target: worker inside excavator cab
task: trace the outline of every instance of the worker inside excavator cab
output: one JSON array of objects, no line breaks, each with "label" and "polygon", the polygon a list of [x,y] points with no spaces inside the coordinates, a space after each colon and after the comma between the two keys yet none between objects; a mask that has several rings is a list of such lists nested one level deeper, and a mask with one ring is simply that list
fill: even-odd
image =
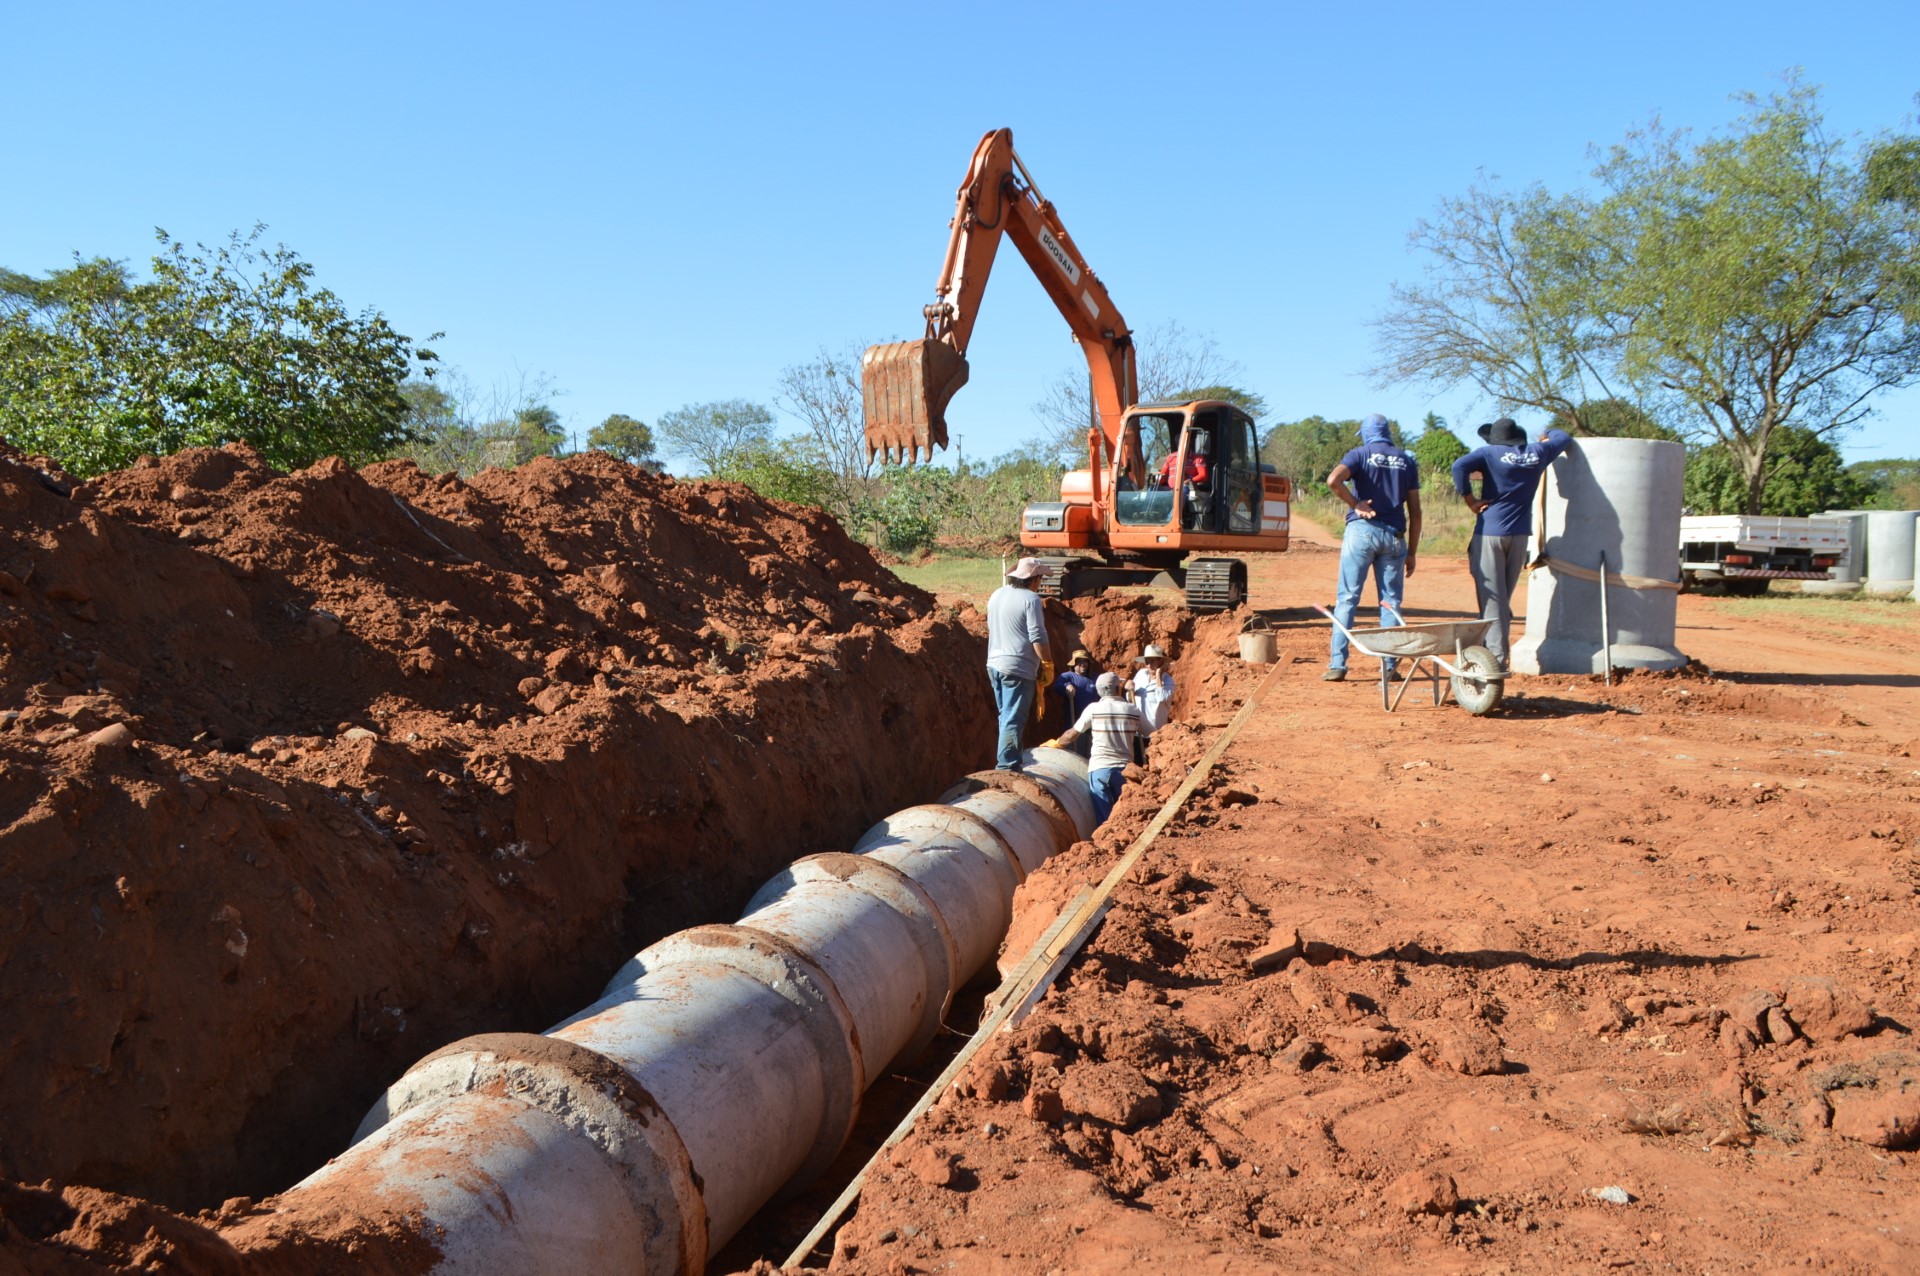
[{"label": "worker inside excavator cab", "polygon": [[[1173,517],[1175,493],[1163,485],[1160,474],[1181,420],[1178,415],[1140,414],[1129,418],[1122,429],[1119,469],[1115,482],[1115,518],[1121,525],[1137,527],[1164,527]],[[1130,489],[1121,477],[1129,478],[1135,486]]]},{"label": "worker inside excavator cab", "polygon": [[1157,486],[1168,489],[1178,488],[1181,494],[1182,526],[1190,530],[1211,530],[1212,477],[1211,432],[1199,426],[1190,426],[1185,430],[1186,460],[1177,479],[1174,473],[1177,460],[1177,453],[1169,453],[1161,464]]}]

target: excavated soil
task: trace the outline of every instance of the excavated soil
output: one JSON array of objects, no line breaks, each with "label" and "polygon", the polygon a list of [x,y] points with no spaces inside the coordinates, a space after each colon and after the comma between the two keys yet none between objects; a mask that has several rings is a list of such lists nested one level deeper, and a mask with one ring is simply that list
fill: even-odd
[{"label": "excavated soil", "polygon": [[904,585],[818,511],[766,502],[740,486],[675,483],[593,454],[460,480],[395,462],[357,471],[333,461],[283,476],[239,447],[184,453],[80,485],[11,451],[0,454],[0,1076],[0,1178],[48,1184],[0,1198],[0,1238],[61,1235],[124,1263],[138,1260],[151,1208],[115,1192],[189,1210],[271,1193],[338,1151],[381,1087],[430,1049],[474,1031],[542,1029],[587,1002],[635,949],[684,925],[731,918],[758,883],[796,856],[842,845],[884,813],[924,799],[990,756],[993,727],[981,676],[981,618]]},{"label": "excavated soil", "polygon": [[[856,1211],[814,1262],[844,1273],[1202,1271],[1915,1270],[1920,1219],[1920,984],[1920,623],[1817,626],[1682,597],[1680,644],[1701,663],[1673,675],[1516,679],[1501,710],[1479,719],[1415,693],[1388,715],[1363,659],[1347,684],[1322,683],[1326,628],[1306,607],[1332,593],[1328,540],[1298,523],[1296,552],[1253,566],[1254,605],[1277,630],[1280,670],[1258,711],[1140,864],[1086,950],[1031,1016],[995,1044],[869,1177]],[[1176,713],[1105,828],[1027,879],[1004,960],[1016,961],[1079,885],[1102,877],[1265,676],[1236,660],[1237,616],[1197,622],[1154,598],[1120,594],[1053,612],[1056,643],[1079,642],[1116,668],[1148,640],[1172,645],[1179,684]],[[360,1270],[405,1270],[414,1259],[396,1239],[344,1233],[277,1247],[270,1265],[235,1253],[273,1234],[272,1202],[235,1201],[195,1222],[105,1191],[51,1184],[0,1193],[0,1221],[29,1271],[85,1262],[206,1272]],[[976,617],[943,613],[836,541],[867,593],[913,618],[864,638],[884,678],[937,680],[980,743],[891,800],[915,801],[986,752]],[[713,1270],[778,1262],[864,1158],[852,1148],[828,1183],[770,1207]],[[301,1048],[367,1051],[369,1088],[442,1039],[513,1016],[420,1028],[421,1005],[403,998],[409,1040],[366,1043],[339,1014]],[[108,983],[78,983],[29,1009],[50,1059],[97,1005],[124,1005]],[[88,958],[94,928],[134,920],[109,877],[66,916],[73,943],[36,937],[43,961]],[[817,718],[864,711],[879,688],[816,665],[794,673]],[[1472,610],[1459,564],[1426,561],[1409,589],[1420,619]],[[552,918],[551,962],[574,966],[553,905],[508,895],[488,920],[505,930]],[[579,990],[590,993],[628,943],[575,928]],[[149,739],[130,756],[172,748],[167,767],[214,758],[288,784],[277,762]],[[484,974],[457,938],[432,973],[484,1000]],[[75,1097],[115,1088],[16,1049],[9,1074],[63,1076]],[[835,585],[819,638],[852,642],[863,606]],[[33,742],[48,718],[4,734],[10,767],[76,746]],[[559,748],[552,720],[524,708],[490,729]],[[715,872],[754,843],[719,829],[719,811],[688,846],[716,847]],[[430,480],[370,470],[368,490],[399,488],[424,521]],[[75,610],[37,577],[7,604]],[[549,819],[592,750],[569,771],[542,770]],[[328,649],[288,618],[296,672]],[[280,1015],[244,1053],[273,1051],[304,1017]],[[276,845],[265,823],[227,845],[228,860]],[[511,702],[523,667],[550,676],[526,655],[486,687]],[[258,652],[235,660],[217,709],[237,700]],[[543,562],[525,578],[556,581],[567,599],[598,596]],[[239,564],[214,568],[244,594],[272,578]],[[115,528],[167,503],[120,496]],[[385,695],[418,698],[438,682],[393,676]],[[17,821],[0,840],[8,874],[22,874]],[[54,502],[74,523],[111,505],[104,486],[92,505]],[[340,665],[309,694],[339,694],[356,669]],[[415,724],[367,721],[386,749]],[[122,1105],[128,1130],[151,1141],[156,1122]],[[389,868],[382,899],[424,888]],[[587,917],[609,879],[567,897]],[[182,922],[216,915],[222,901],[204,893]],[[665,645],[714,652],[684,625]],[[683,706],[716,698],[697,680],[678,693]],[[655,506],[702,490],[645,488]],[[174,548],[176,524],[153,523],[154,543]],[[237,996],[216,971],[201,992]],[[919,625],[913,666],[896,647]],[[193,692],[184,677],[152,709]],[[741,872],[735,904],[765,871]],[[174,1082],[182,1105],[207,1082]],[[454,655],[439,677],[469,677]]]},{"label": "excavated soil", "polygon": [[[1751,1270],[1911,1271],[1920,1266],[1920,1020],[1914,962],[1920,943],[1920,625],[1860,626],[1858,648],[1682,598],[1680,643],[1705,663],[1671,675],[1519,679],[1503,709],[1478,720],[1414,691],[1396,715],[1381,711],[1377,681],[1321,682],[1326,630],[1305,608],[1332,589],[1327,557],[1294,556],[1255,568],[1254,601],[1279,629],[1279,680],[1223,761],[1145,857],[1083,955],[1025,1023],[1003,1037],[874,1172],[829,1258],[836,1273],[925,1272]],[[1005,959],[1016,960],[1076,888],[1103,875],[1256,683],[1227,644],[1198,640],[1181,661],[1187,704],[1103,830],[1029,879]],[[1470,610],[1471,591],[1456,564],[1423,563],[1409,595],[1422,619]]]}]

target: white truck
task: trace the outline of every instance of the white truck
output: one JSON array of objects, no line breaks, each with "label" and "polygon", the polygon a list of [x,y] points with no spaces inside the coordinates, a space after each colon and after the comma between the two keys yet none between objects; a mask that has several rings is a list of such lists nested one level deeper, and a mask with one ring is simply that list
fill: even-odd
[{"label": "white truck", "polygon": [[1849,523],[1840,519],[1739,515],[1684,516],[1680,521],[1680,563],[1684,588],[1716,587],[1730,594],[1756,594],[1764,592],[1772,580],[1826,580],[1848,551]]}]

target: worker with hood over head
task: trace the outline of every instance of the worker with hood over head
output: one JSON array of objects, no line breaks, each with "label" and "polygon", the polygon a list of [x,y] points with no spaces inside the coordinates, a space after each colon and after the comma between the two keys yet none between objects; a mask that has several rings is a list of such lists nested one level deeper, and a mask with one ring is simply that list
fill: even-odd
[{"label": "worker with hood over head", "polygon": [[[1532,525],[1533,498],[1547,467],[1573,442],[1567,432],[1549,428],[1533,443],[1511,418],[1504,417],[1477,429],[1487,445],[1467,453],[1452,465],[1453,486],[1477,516],[1467,558],[1483,618],[1493,622],[1483,643],[1506,671],[1510,665],[1509,631],[1512,621],[1511,598],[1524,568]],[[1471,478],[1481,479],[1477,496],[1471,488]]]},{"label": "worker with hood over head", "polygon": [[1092,743],[1088,764],[1089,787],[1097,825],[1105,823],[1124,786],[1124,769],[1133,759],[1133,743],[1141,734],[1143,725],[1139,708],[1123,698],[1123,683],[1119,675],[1106,671],[1095,681],[1100,700],[1086,709],[1072,727],[1041,747],[1070,747],[1081,735],[1091,735]]},{"label": "worker with hood over head", "polygon": [[1364,418],[1361,425],[1361,445],[1346,454],[1330,473],[1326,484],[1348,509],[1342,541],[1335,613],[1338,623],[1331,636],[1329,666],[1323,677],[1327,681],[1345,680],[1350,644],[1345,631],[1351,628],[1368,573],[1374,575],[1381,627],[1400,626],[1404,579],[1414,572],[1421,527],[1418,463],[1412,454],[1392,443],[1390,422],[1377,412]]},{"label": "worker with hood over head", "polygon": [[996,770],[1022,770],[1021,745],[1025,726],[1035,707],[1038,687],[1052,683],[1053,675],[1042,600],[1036,591],[1040,580],[1048,574],[1048,568],[1033,557],[1023,557],[1004,577],[1005,583],[990,595],[987,606],[988,637],[987,666],[999,723]]}]

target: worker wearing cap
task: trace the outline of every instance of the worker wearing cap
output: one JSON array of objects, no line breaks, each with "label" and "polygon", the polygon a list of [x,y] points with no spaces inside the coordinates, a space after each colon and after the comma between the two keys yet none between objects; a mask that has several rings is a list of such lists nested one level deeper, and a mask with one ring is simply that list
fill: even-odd
[{"label": "worker wearing cap", "polygon": [[[1467,453],[1451,466],[1455,489],[1477,516],[1467,558],[1482,617],[1493,622],[1483,642],[1505,671],[1510,655],[1508,635],[1512,620],[1511,599],[1524,568],[1532,525],[1533,498],[1546,468],[1573,442],[1567,432],[1549,428],[1533,443],[1511,418],[1502,418],[1477,429],[1487,445]],[[1470,480],[1477,474],[1481,480],[1477,497]]]},{"label": "worker wearing cap", "polygon": [[990,595],[987,606],[988,638],[987,666],[999,721],[996,769],[1021,771],[1021,745],[1024,728],[1035,706],[1037,685],[1052,683],[1053,675],[1042,601],[1035,590],[1049,570],[1035,558],[1025,557],[1004,575],[1005,583]]},{"label": "worker wearing cap", "polygon": [[1119,675],[1106,671],[1095,682],[1100,699],[1084,711],[1072,726],[1048,746],[1069,747],[1084,734],[1092,739],[1088,765],[1089,787],[1097,825],[1105,823],[1124,786],[1124,770],[1133,757],[1134,741],[1140,737],[1144,724],[1139,708],[1122,698],[1123,683]]},{"label": "worker wearing cap", "polygon": [[1142,738],[1148,737],[1168,721],[1174,689],[1174,678],[1166,664],[1165,651],[1157,644],[1148,644],[1143,651],[1141,667],[1135,673],[1132,684],[1132,700],[1141,711],[1143,723]]},{"label": "worker wearing cap", "polygon": [[[1099,699],[1091,658],[1084,649],[1076,649],[1070,657],[1069,666],[1054,679],[1048,690],[1060,698],[1065,709],[1065,720],[1069,723],[1076,721],[1085,710]],[[1082,737],[1071,746],[1072,750],[1083,758],[1088,757],[1091,744],[1090,738]]]}]

